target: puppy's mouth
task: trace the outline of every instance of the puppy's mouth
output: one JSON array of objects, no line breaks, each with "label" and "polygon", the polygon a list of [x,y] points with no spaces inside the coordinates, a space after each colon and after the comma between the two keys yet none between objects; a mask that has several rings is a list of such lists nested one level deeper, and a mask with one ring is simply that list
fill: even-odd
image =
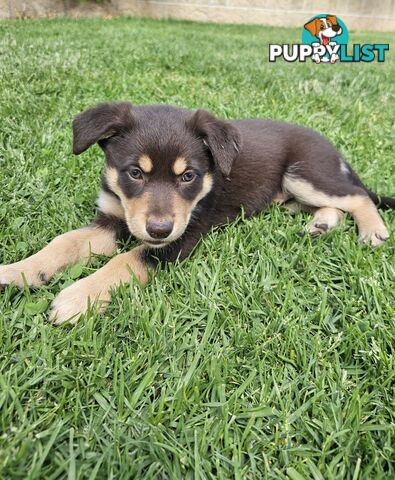
[{"label": "puppy's mouth", "polygon": [[152,248],[156,248],[156,249],[165,247],[166,246],[170,243],[172,242],[170,241],[166,242],[162,240],[163,241],[157,240],[142,240],[144,244]]},{"label": "puppy's mouth", "polygon": [[342,29],[340,27],[336,29],[332,29],[336,27],[334,27],[325,30],[325,34],[322,32],[320,32],[320,35],[321,41],[323,45],[327,45],[332,41],[333,37],[340,35],[342,33]]},{"label": "puppy's mouth", "polygon": [[321,38],[323,45],[328,45],[331,39],[331,38],[324,35],[322,35]]},{"label": "puppy's mouth", "polygon": [[164,248],[172,243],[182,236],[185,231],[179,232],[174,232],[167,237],[166,238],[158,239],[153,238],[146,234],[146,232],[138,232],[134,231],[129,228],[130,232],[134,235],[136,239],[140,241],[145,245],[151,248],[158,249]]}]

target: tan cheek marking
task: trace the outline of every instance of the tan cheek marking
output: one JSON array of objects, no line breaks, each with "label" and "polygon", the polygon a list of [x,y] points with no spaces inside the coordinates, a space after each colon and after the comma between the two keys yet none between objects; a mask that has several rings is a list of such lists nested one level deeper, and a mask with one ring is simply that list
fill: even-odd
[{"label": "tan cheek marking", "polygon": [[149,192],[144,192],[141,196],[133,198],[125,199],[125,204],[127,212],[129,216],[138,216],[140,215],[145,217],[147,213],[149,202],[150,196]]},{"label": "tan cheek marking", "polygon": [[103,190],[102,190],[99,195],[97,202],[98,207],[100,211],[106,214],[114,216],[123,220],[125,216],[124,214],[124,210],[120,201],[111,194]]},{"label": "tan cheek marking", "polygon": [[151,172],[153,168],[153,164],[151,158],[147,155],[143,154],[139,159],[138,163],[141,169],[144,173],[149,173]]},{"label": "tan cheek marking", "polygon": [[207,173],[204,177],[203,182],[202,189],[198,196],[195,199],[192,204],[192,209],[196,206],[198,202],[204,198],[211,190],[213,185],[213,179],[211,175]]},{"label": "tan cheek marking", "polygon": [[185,222],[192,209],[192,202],[188,202],[178,195],[174,195],[173,200],[174,211],[174,215],[176,222],[180,220],[183,224]]},{"label": "tan cheek marking", "polygon": [[181,175],[185,170],[187,166],[187,164],[185,158],[181,157],[177,157],[174,163],[173,164],[172,168],[175,175]]},{"label": "tan cheek marking", "polygon": [[145,192],[144,194],[139,197],[134,198],[125,200],[124,205],[125,210],[126,214],[126,220],[128,227],[132,234],[138,238],[142,238],[146,236],[146,231],[145,227],[150,196],[149,192]]},{"label": "tan cheek marking", "polygon": [[127,198],[123,193],[119,186],[118,181],[118,171],[114,168],[111,167],[106,170],[106,179],[109,186],[113,192],[117,194],[120,198],[124,209],[128,216],[132,216],[145,215],[149,201],[149,193],[145,192],[144,194],[138,197],[132,198]]},{"label": "tan cheek marking", "polygon": [[197,204],[212,190],[213,180],[211,174],[205,174],[203,181],[202,188],[200,192],[197,196],[193,201],[189,202],[183,199],[178,195],[174,196],[174,211],[176,219],[182,217],[182,221],[186,221],[189,216]]},{"label": "tan cheek marking", "polygon": [[118,181],[118,173],[116,169],[112,167],[108,167],[106,170],[105,175],[109,188],[115,193],[122,199],[125,198],[121,189],[119,186]]},{"label": "tan cheek marking", "polygon": [[106,179],[108,184],[112,191],[120,197],[124,211],[126,221],[130,231],[136,236],[145,236],[145,225],[148,207],[150,200],[150,195],[147,191],[141,196],[133,198],[127,198],[123,193],[118,184],[118,173],[115,168],[109,167],[106,171]]}]

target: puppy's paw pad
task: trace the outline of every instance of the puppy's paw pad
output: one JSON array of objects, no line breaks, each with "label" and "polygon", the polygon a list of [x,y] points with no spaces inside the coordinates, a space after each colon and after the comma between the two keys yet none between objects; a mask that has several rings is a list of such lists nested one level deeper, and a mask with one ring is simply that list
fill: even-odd
[{"label": "puppy's paw pad", "polygon": [[45,272],[41,271],[40,271],[38,276],[40,280],[42,283],[46,283],[47,281],[47,276]]}]

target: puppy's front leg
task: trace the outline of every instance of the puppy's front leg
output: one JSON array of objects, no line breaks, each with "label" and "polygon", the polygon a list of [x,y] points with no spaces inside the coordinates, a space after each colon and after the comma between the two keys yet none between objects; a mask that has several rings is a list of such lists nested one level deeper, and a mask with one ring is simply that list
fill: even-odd
[{"label": "puppy's front leg", "polygon": [[120,254],[113,258],[103,267],[91,275],[76,282],[59,293],[52,303],[52,309],[50,315],[50,320],[56,324],[60,324],[71,319],[71,323],[76,323],[81,314],[85,313],[88,309],[89,305],[94,305],[98,311],[104,311],[111,297],[111,288],[129,281],[131,272],[135,275],[140,283],[144,285],[148,282],[148,266],[145,259],[145,254],[146,247],[140,246],[126,253]]},{"label": "puppy's front leg", "polygon": [[12,283],[19,287],[23,287],[24,283],[24,277],[28,286],[38,286],[47,282],[55,273],[64,269],[69,265],[79,262],[87,263],[91,253],[107,255],[111,255],[114,251],[116,247],[115,231],[107,229],[95,224],[90,225],[90,226],[69,232],[61,235],[52,240],[49,244],[37,253],[21,261],[8,265],[4,265],[0,266],[0,287],[5,288],[8,284]]}]

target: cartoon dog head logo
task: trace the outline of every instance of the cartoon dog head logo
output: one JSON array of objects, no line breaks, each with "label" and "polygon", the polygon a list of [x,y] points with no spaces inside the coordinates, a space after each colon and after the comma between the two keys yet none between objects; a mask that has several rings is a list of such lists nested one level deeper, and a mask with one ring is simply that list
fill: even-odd
[{"label": "cartoon dog head logo", "polygon": [[340,60],[339,51],[339,45],[348,43],[348,30],[344,23],[337,16],[330,14],[319,14],[312,18],[306,23],[305,23],[302,35],[302,43],[305,44],[312,45],[316,51],[322,53],[316,53],[312,56],[312,60],[316,63],[334,63]]},{"label": "cartoon dog head logo", "polygon": [[319,39],[322,45],[327,45],[336,36],[342,34],[342,29],[337,20],[337,16],[327,15],[326,17],[320,18],[315,18],[304,25],[304,26],[311,34]]}]

